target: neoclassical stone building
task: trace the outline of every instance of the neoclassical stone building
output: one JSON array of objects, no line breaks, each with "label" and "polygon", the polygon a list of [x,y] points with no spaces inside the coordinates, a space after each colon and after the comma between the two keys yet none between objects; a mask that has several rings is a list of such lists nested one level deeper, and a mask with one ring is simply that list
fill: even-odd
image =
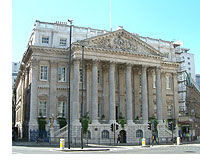
[{"label": "neoclassical stone building", "polygon": [[[158,50],[137,36],[122,29],[112,32],[105,32],[81,39],[88,42],[84,49],[84,70],[81,68],[82,64],[81,58],[82,54],[82,46],[76,41],[72,44],[71,89],[71,138],[80,138],[80,134],[81,126],[80,122],[81,102],[83,96],[83,112],[84,116],[88,112],[90,120],[88,131],[90,142],[97,142],[100,138],[102,142],[109,143],[114,136],[110,126],[122,117],[126,119],[126,123],[124,127],[120,126],[116,133],[116,137],[119,133],[123,138],[123,142],[131,143],[136,142],[142,137],[151,138],[151,131],[147,129],[149,118],[156,117],[158,121],[158,137],[171,137],[171,133],[167,128],[166,120],[170,117],[178,118],[178,88],[177,73],[179,64],[174,61]],[[58,118],[67,118],[68,96],[68,65],[69,49],[55,46],[56,41],[67,44],[68,40],[61,36],[59,40],[52,37],[56,32],[49,34],[50,38],[40,29],[36,27],[35,32],[41,30],[40,35],[35,34],[30,37],[30,41],[26,51],[23,57],[16,83],[16,124],[19,128],[21,132],[21,137],[26,137],[31,140],[34,137],[32,131],[38,131],[38,118],[42,117],[46,119],[46,131],[49,131],[50,125],[50,118],[53,113],[54,117],[54,125],[55,137],[67,137],[67,126],[60,130]],[[43,44],[38,44],[37,40]],[[173,54],[168,55],[173,56]]]}]

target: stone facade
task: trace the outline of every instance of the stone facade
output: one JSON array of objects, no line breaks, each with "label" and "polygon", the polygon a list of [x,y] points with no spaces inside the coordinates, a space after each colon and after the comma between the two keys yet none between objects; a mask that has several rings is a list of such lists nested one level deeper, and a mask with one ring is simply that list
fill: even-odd
[{"label": "stone facade", "polygon": [[200,136],[200,98],[200,90],[198,86],[195,81],[194,81],[190,75],[187,76],[186,89],[186,102],[187,112],[184,114],[182,114],[180,115],[178,120],[179,124],[179,128],[181,132],[185,134],[187,133],[195,139]]},{"label": "stone facade", "polygon": [[[81,76],[81,63],[82,49],[78,42],[73,43],[72,47],[71,84],[71,98],[70,103],[71,107],[70,114],[72,127],[71,132],[72,139],[80,137],[81,126],[79,121],[82,96],[83,91],[83,110],[84,114],[88,111],[90,119],[89,130],[91,138],[91,142],[96,142],[101,138],[107,144],[114,136],[110,128],[111,124],[114,123],[121,117],[126,118],[126,123],[123,129],[119,124],[119,130],[116,131],[116,136],[121,133],[127,143],[137,142],[142,137],[151,138],[151,131],[147,129],[149,118],[156,117],[159,123],[158,128],[158,137],[170,137],[170,131],[167,131],[165,122],[171,115],[177,119],[178,115],[178,89],[177,72],[179,64],[172,61],[166,61],[165,55],[150,45],[143,41],[138,36],[121,29],[116,31],[85,39],[88,44],[85,48],[84,54],[85,62],[83,80]],[[50,129],[50,120],[52,113],[55,117],[54,126],[55,134],[59,129],[59,112],[61,104],[64,111],[62,117],[67,119],[68,93],[68,81],[67,74],[69,51],[68,49],[42,46],[36,45],[29,45],[29,46],[23,57],[23,65],[20,66],[21,71],[16,80],[17,106],[16,112],[19,117],[16,121],[22,124],[26,121],[27,130],[23,135],[30,137],[30,131],[38,130],[38,117],[43,116],[46,120],[46,130]],[[136,134],[138,130],[142,131],[142,136]],[[65,79],[59,78],[66,75]],[[26,113],[26,119],[23,117]],[[102,114],[105,118],[102,120]],[[83,81],[83,88],[81,87]]]}]

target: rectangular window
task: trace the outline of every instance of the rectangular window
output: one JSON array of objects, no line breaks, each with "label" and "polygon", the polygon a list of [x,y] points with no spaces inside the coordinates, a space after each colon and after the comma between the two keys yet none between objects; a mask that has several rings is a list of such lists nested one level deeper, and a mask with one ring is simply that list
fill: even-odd
[{"label": "rectangular window", "polygon": [[167,108],[168,118],[172,117],[172,105],[168,105]]},{"label": "rectangular window", "polygon": [[83,73],[81,68],[80,70],[80,81],[82,84],[83,80]]},{"label": "rectangular window", "polygon": [[100,83],[100,71],[98,69],[98,83]]},{"label": "rectangular window", "polygon": [[47,81],[48,79],[48,66],[40,66],[40,80]]},{"label": "rectangular window", "polygon": [[157,115],[157,106],[158,105],[154,104],[154,114]]},{"label": "rectangular window", "polygon": [[60,39],[60,46],[66,46],[67,44],[67,39]]},{"label": "rectangular window", "polygon": [[172,79],[171,81],[171,76],[166,76],[166,89],[171,89],[171,83]]},{"label": "rectangular window", "polygon": [[156,76],[157,75],[153,74],[153,88],[156,88]]},{"label": "rectangular window", "polygon": [[44,44],[48,44],[49,42],[49,37],[42,37],[42,43]]},{"label": "rectangular window", "polygon": [[66,68],[64,67],[59,67],[58,74],[58,78],[59,82],[66,82]]},{"label": "rectangular window", "polygon": [[140,88],[142,85],[142,75],[140,73],[139,78]]},{"label": "rectangular window", "polygon": [[99,105],[98,103],[98,117],[102,116],[100,115],[101,113],[100,103]]},{"label": "rectangular window", "polygon": [[45,101],[40,100],[39,103],[39,115],[38,113],[39,117],[46,117],[47,107],[47,102]]},{"label": "rectangular window", "polygon": [[18,73],[12,73],[12,76],[17,76]]},{"label": "rectangular window", "polygon": [[65,117],[65,115],[66,103],[62,101],[58,101],[57,114],[58,117]]}]

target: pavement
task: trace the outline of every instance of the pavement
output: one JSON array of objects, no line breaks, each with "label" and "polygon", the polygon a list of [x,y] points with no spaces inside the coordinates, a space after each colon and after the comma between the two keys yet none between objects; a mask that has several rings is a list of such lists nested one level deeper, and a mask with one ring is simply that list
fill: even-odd
[{"label": "pavement", "polygon": [[[40,143],[32,142],[14,142],[13,140],[12,145],[12,146],[16,146],[33,147],[47,147],[56,148],[57,151],[68,152],[81,152],[86,151],[90,152],[95,151],[111,151],[117,149],[126,149],[148,148],[153,146],[149,145],[145,145],[147,146],[143,147],[140,145],[122,144],[116,144],[115,146],[103,145],[93,144],[89,144],[86,146],[84,145],[83,149],[79,148],[81,147],[80,144],[75,146],[71,146],[69,150],[67,146],[65,146],[65,149],[61,149],[59,144],[50,144],[47,142],[38,142]],[[198,140],[190,142],[184,142],[179,146],[183,145],[192,144],[200,144],[200,139],[198,139]],[[153,147],[156,148],[164,147],[177,146],[176,144],[159,145],[155,144]]]}]

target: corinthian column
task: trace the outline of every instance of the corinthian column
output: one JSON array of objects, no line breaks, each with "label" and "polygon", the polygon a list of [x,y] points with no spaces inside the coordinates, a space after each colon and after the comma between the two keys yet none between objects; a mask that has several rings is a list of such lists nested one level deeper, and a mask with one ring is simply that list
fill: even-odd
[{"label": "corinthian column", "polygon": [[97,61],[93,61],[92,70],[92,124],[98,124],[98,84],[97,80],[98,76],[98,63]]},{"label": "corinthian column", "polygon": [[116,118],[115,105],[115,79],[114,75],[115,71],[115,65],[112,61],[110,64],[109,73],[109,95],[110,93],[109,100],[110,98],[109,102],[110,102],[109,106],[109,110],[110,116],[109,123],[112,123],[116,121],[115,116]]},{"label": "corinthian column", "polygon": [[74,67],[73,72],[73,88],[72,97],[73,101],[71,102],[73,102],[72,109],[72,124],[75,125],[80,125],[79,116],[80,118],[79,105],[80,105],[79,100],[79,89],[80,75],[80,71],[79,67],[80,65],[80,61],[77,59],[74,60],[73,69]]},{"label": "corinthian column", "polygon": [[127,123],[129,124],[133,124],[133,119],[132,104],[132,86],[131,75],[131,71],[132,69],[130,64],[129,63],[126,67],[126,115]]},{"label": "corinthian column", "polygon": [[142,66],[142,75],[141,79],[142,83],[142,115],[143,123],[146,124],[148,123],[148,107],[147,92],[147,79],[146,72],[147,68],[146,66]]},{"label": "corinthian column", "polygon": [[159,123],[162,123],[162,97],[161,82],[161,69],[157,67],[156,70],[156,96],[157,112],[157,118]]}]

